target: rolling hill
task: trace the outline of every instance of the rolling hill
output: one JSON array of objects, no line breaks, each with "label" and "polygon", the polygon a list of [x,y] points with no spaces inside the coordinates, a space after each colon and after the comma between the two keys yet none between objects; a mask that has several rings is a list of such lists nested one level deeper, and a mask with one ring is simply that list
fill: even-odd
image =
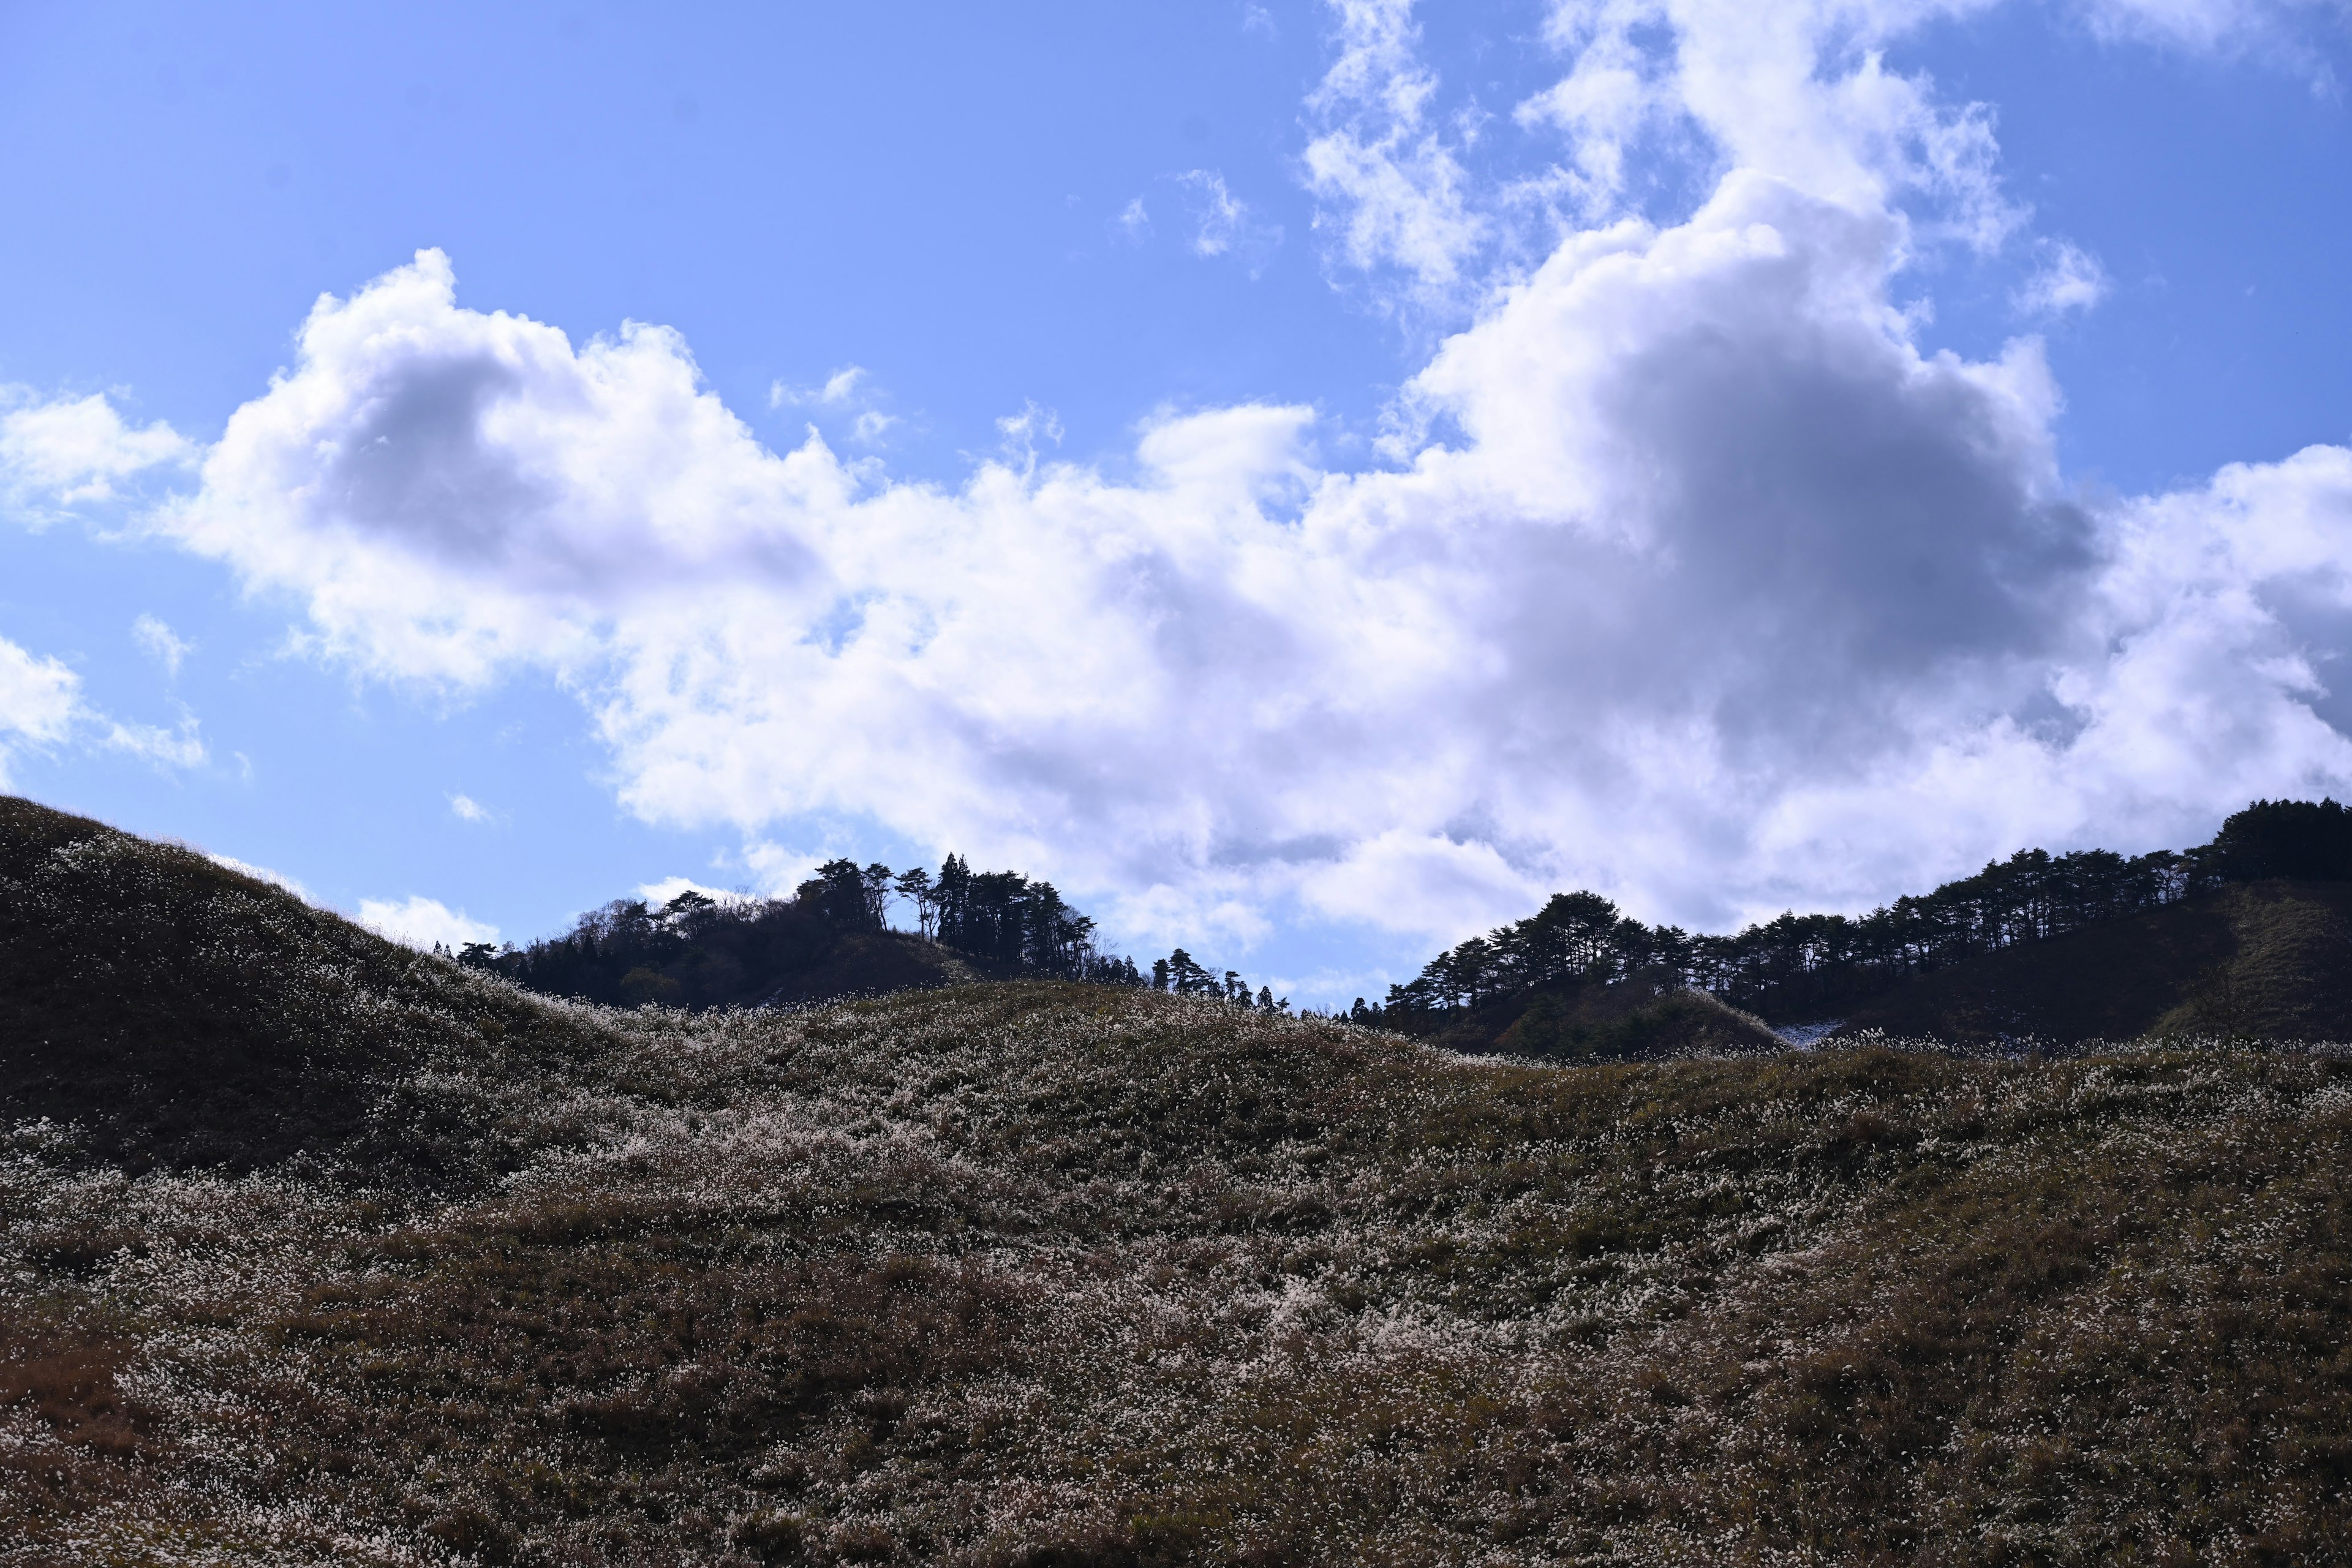
[{"label": "rolling hill", "polygon": [[[551,1002],[451,963],[405,952],[190,854],[12,802],[0,823],[0,1563],[943,1563],[1006,1568],[1195,1563],[2332,1563],[2352,1555],[2352,1067],[2325,1054],[2176,1040],[2069,1061],[1989,1059],[1886,1046],[1560,1067],[1466,1058],[1377,1030],[1126,988],[1045,982],[970,984],[802,1011],[613,1010]],[[2317,930],[2286,895],[2231,916],[2240,986]]]}]

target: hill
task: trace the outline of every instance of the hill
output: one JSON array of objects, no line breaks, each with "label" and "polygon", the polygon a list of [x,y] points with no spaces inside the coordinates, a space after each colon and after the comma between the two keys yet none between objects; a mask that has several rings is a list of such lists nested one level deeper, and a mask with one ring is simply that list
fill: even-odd
[{"label": "hill", "polygon": [[377,1181],[397,1169],[415,1180],[446,1181],[506,1157],[491,1151],[495,1130],[445,1106],[438,1121],[404,1109],[398,1100],[420,1076],[448,1068],[523,1073],[593,1050],[604,1026],[583,1013],[536,1005],[506,987],[400,946],[184,848],[150,843],[16,798],[0,797],[0,1103],[15,1117],[72,1120],[89,1155],[137,1175],[152,1166],[248,1172],[307,1153],[314,1163],[359,1160]]},{"label": "hill", "polygon": [[[1989,1060],[1885,1048],[1557,1068],[1460,1057],[1381,1031],[1140,990],[1047,982],[966,985],[806,1011],[610,1010],[551,1003],[445,961],[410,957],[188,855],[26,807],[11,811],[3,906],[46,899],[9,936],[43,944],[1,981],[0,1563],[942,1563],[1000,1567],[1802,1561],[2336,1563],[2352,1554],[2352,1066],[2309,1053],[2165,1047],[2068,1062]],[[236,1097],[205,1086],[212,1050],[237,1065]],[[151,1063],[179,1075],[176,1095],[141,1089]],[[215,1110],[236,1157],[208,1162]]]},{"label": "hill", "polygon": [[1507,1050],[1507,1031],[1556,1043],[1545,1055],[1639,1054],[1694,1026],[1719,1035],[1732,1024],[1686,997],[1631,1033],[1618,1022],[1683,989],[1716,998],[1753,1023],[1806,1026],[1809,1038],[1843,1020],[1850,1031],[1923,1036],[1980,1049],[2056,1048],[2158,1031],[2323,1041],[2352,1038],[2352,944],[2337,890],[2352,887],[2352,813],[2336,802],[2256,801],[2224,820],[2211,841],[2181,852],[2020,851],[1975,873],[1859,916],[1787,913],[1726,935],[1646,925],[1590,890],[1554,895],[1538,913],[1462,942],[1371,1008],[1359,1000],[1350,1016],[1467,1050]]},{"label": "hill", "polygon": [[1846,1011],[1843,1032],[1878,1031],[1899,1037],[1931,1037],[1970,1047],[2033,1044],[2060,1047],[2158,1035],[2352,1042],[2352,884],[2266,880],[2222,887],[2183,902],[2102,922],[2042,942],[1988,953],[1903,982]]},{"label": "hill", "polygon": [[[1139,985],[1141,978],[1131,961],[1104,954],[1094,945],[1094,921],[1068,905],[1052,885],[1007,871],[974,873],[960,856],[949,855],[937,878],[920,868],[896,872],[879,862],[862,868],[845,858],[824,863],[788,898],[714,898],[689,889],[656,910],[642,900],[619,900],[583,915],[569,931],[517,949],[469,943],[458,956],[462,964],[490,970],[543,994],[625,1006],[651,1002],[694,1008],[785,1005],[944,985],[982,978],[1050,977]],[[891,930],[887,915],[894,901],[916,906],[919,933]]]}]

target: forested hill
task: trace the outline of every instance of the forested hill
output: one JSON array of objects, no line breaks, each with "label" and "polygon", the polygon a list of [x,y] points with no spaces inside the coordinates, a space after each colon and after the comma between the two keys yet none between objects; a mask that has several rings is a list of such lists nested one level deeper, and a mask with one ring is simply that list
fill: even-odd
[{"label": "forested hill", "polygon": [[[571,931],[517,949],[470,944],[458,956],[463,963],[497,972],[534,991],[622,1006],[653,1003],[688,1007],[788,1005],[855,994],[878,994],[982,978],[1041,977],[1138,985],[1142,978],[1131,961],[1098,951],[1093,921],[1067,904],[1052,884],[1011,872],[973,872],[961,856],[949,855],[938,874],[835,859],[784,899],[715,899],[688,889],[657,910],[643,900],[617,900],[582,917]],[[895,902],[912,906],[917,931],[893,931],[887,919]]]},{"label": "forested hill", "polygon": [[[2223,965],[2236,943],[2220,897],[2231,887],[2262,883],[2333,883],[2352,880],[2352,814],[2332,801],[2258,801],[2229,817],[2207,845],[2131,857],[2096,849],[2056,855],[2024,849],[1970,876],[1860,916],[1788,913],[1730,935],[1698,934],[1633,920],[1595,892],[1557,894],[1538,913],[1466,942],[1433,959],[1412,983],[1391,987],[1384,1007],[1358,1009],[1364,1019],[1471,1048],[1496,1043],[1532,1010],[1539,1023],[1567,999],[1631,984],[1655,992],[1690,986],[1778,1024],[1832,1018],[1861,1008],[1922,977],[1963,966],[1986,971],[1986,985],[2026,986],[2023,962],[1986,964],[2000,955],[2110,927],[2112,941],[2072,942],[2076,989],[2098,986],[2103,970],[2139,972],[2137,959],[2178,944],[2204,965]],[[2021,1036],[2035,1035],[2042,981],[2033,997],[1993,995],[1979,1000]],[[1510,1048],[1535,1050],[1540,1028],[1521,1027]]]}]

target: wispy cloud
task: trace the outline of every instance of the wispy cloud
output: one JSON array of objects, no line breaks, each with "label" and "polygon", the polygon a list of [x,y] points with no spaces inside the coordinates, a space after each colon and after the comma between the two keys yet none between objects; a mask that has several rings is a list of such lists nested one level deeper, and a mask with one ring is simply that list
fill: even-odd
[{"label": "wispy cloud", "polygon": [[198,721],[192,715],[184,715],[176,729],[110,721],[105,722],[105,744],[110,749],[134,755],[161,767],[186,769],[199,767],[208,760],[208,750],[200,734]]},{"label": "wispy cloud", "polygon": [[799,408],[849,417],[848,436],[863,445],[877,445],[891,428],[902,421],[883,407],[884,397],[865,368],[853,364],[833,372],[823,383],[809,386],[794,386],[779,380],[772,384],[769,398],[772,409]]},{"label": "wispy cloud", "polygon": [[1197,168],[1174,176],[1185,194],[1187,208],[1194,226],[1189,247],[1196,256],[1212,258],[1230,256],[1244,262],[1255,276],[1283,241],[1282,226],[1261,219],[1247,204],[1233,194],[1220,173]]},{"label": "wispy cloud", "polygon": [[2110,292],[2107,276],[2097,259],[2069,241],[2047,241],[2039,247],[2042,264],[2019,287],[2014,302],[2022,314],[2053,319],[2071,311],[2092,310]]},{"label": "wispy cloud", "polygon": [[488,823],[493,819],[493,813],[465,794],[457,793],[449,795],[448,800],[453,814],[462,820],[471,824]]},{"label": "wispy cloud", "polygon": [[168,676],[175,678],[188,654],[194,650],[194,645],[177,636],[167,624],[151,614],[141,614],[132,623],[131,633],[134,643],[163,668]]},{"label": "wispy cloud", "polygon": [[0,787],[6,787],[10,760],[27,752],[47,752],[66,746],[92,746],[133,755],[163,767],[193,769],[208,759],[194,715],[185,714],[174,729],[116,721],[87,701],[79,675],[57,658],[37,657],[5,638],[0,638]]},{"label": "wispy cloud", "polygon": [[1307,105],[1318,129],[1303,153],[1308,188],[1322,204],[1315,223],[1340,264],[1361,272],[1401,278],[1400,300],[1421,308],[1457,309],[1473,280],[1469,263],[1490,244],[1494,220],[1480,208],[1461,156],[1458,128],[1436,112],[1437,76],[1419,57],[1420,34],[1410,0],[1337,0],[1328,7],[1339,30],[1337,58]]}]

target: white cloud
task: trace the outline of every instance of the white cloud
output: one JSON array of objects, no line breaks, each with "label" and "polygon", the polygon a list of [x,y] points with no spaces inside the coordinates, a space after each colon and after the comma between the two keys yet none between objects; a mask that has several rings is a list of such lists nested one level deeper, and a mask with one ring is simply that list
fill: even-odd
[{"label": "white cloud", "polygon": [[1488,134],[1488,115],[1474,100],[1447,110],[1440,77],[1421,58],[1411,0],[1328,0],[1338,35],[1336,62],[1307,104],[1316,131],[1302,161],[1333,261],[1372,280],[1377,299],[1443,320],[1465,317],[1496,283],[1538,262],[1577,227],[1602,226],[1629,212],[1630,160],[1643,149],[1662,166],[1705,187],[1735,170],[1767,174],[1851,208],[1906,213],[1906,237],[1996,250],[2029,216],[2000,189],[1990,112],[1982,105],[1943,106],[1929,78],[1888,71],[1884,50],[1927,22],[1988,8],[1995,0],[1811,0],[1762,6],[1728,0],[1553,0],[1543,34],[1570,67],[1565,77],[1515,106],[1510,119],[1522,132],[1558,135],[1559,161],[1511,178],[1479,180],[1470,173],[1470,153]]},{"label": "white cloud", "polygon": [[860,399],[862,386],[871,382],[868,374],[862,367],[853,364],[833,372],[823,384],[811,387],[795,387],[779,380],[771,386],[770,404],[772,407],[802,406],[839,407],[852,405]]},{"label": "white cloud", "polygon": [[493,813],[463,793],[456,793],[448,797],[452,813],[466,823],[478,824],[492,820]]},{"label": "white cloud", "polygon": [[360,910],[360,922],[389,939],[420,950],[428,950],[437,942],[455,952],[468,942],[492,942],[499,937],[499,927],[468,918],[462,910],[453,911],[438,900],[415,894],[403,901],[362,900]]},{"label": "white cloud", "polygon": [[1121,237],[1131,243],[1139,243],[1150,235],[1151,225],[1144,198],[1139,195],[1130,199],[1113,220],[1113,226]]},{"label": "white cloud", "polygon": [[2231,52],[2249,50],[2283,57],[2288,63],[2314,66],[2315,85],[2335,90],[2326,70],[2297,39],[2300,23],[2309,18],[2322,25],[2344,20],[2344,6],[2330,0],[2086,0],[2083,8],[2095,30],[2107,37],[2169,45],[2198,52]]},{"label": "white cloud", "polygon": [[131,628],[132,641],[164,668],[168,676],[176,677],[186,657],[194,648],[193,644],[178,637],[166,623],[152,615],[142,613],[134,619]]},{"label": "white cloud", "polygon": [[315,902],[306,886],[298,879],[280,872],[222,854],[208,854],[206,858],[221,867],[247,877],[274,885],[306,902]]},{"label": "white cloud", "polygon": [[[627,805],[650,820],[732,826],[762,887],[786,887],[808,858],[785,848],[869,817],[906,842],[1050,876],[1136,937],[1250,942],[1276,910],[1302,909],[1446,940],[1571,884],[1601,887],[1645,916],[1706,925],[1794,905],[1854,905],[1930,882],[2023,843],[2179,844],[2253,794],[2352,787],[2351,715],[2328,687],[2352,642],[2352,453],[2326,447],[2179,494],[2096,504],[2070,490],[2052,448],[2058,392],[2031,339],[1979,362],[1924,350],[1894,293],[1927,228],[1990,245],[2016,220],[1993,177],[1989,118],[1884,68],[1875,44],[1947,6],[1745,7],[1696,1],[1563,23],[1572,80],[1610,26],[1630,80],[1543,111],[1573,137],[1623,138],[1693,127],[1722,166],[1691,213],[1577,224],[1516,272],[1478,273],[1491,242],[1400,5],[1344,6],[1341,56],[1315,109],[1346,180],[1322,185],[1344,254],[1474,310],[1405,388],[1413,428],[1390,469],[1327,467],[1313,409],[1261,404],[1154,415],[1138,429],[1129,478],[1051,458],[1059,426],[1034,406],[1004,421],[1005,449],[957,487],[896,482],[810,438],[772,452],[701,382],[681,338],[648,326],[575,345],[551,326],[459,307],[448,261],[433,252],[310,315],[292,369],[234,416],[191,494],[154,512],[152,526],[263,587],[301,595],[318,649],[377,676],[463,689],[551,668],[583,696]],[[1613,202],[1606,157],[1574,163],[1583,201]]]},{"label": "white cloud", "polygon": [[56,658],[37,657],[6,638],[0,638],[0,788],[9,787],[8,764],[12,755],[28,750],[47,751],[68,743],[93,743],[164,766],[193,767],[205,763],[207,753],[194,716],[185,716],[175,730],[115,721],[89,705],[84,699],[79,676]]},{"label": "white cloud", "polygon": [[2015,301],[2020,311],[2034,316],[2058,317],[2071,310],[2088,310],[2099,303],[2110,290],[2107,277],[2097,259],[2070,242],[2053,241],[2042,245],[2042,264],[2020,288]]},{"label": "white cloud", "polygon": [[[2049,448],[2055,395],[2031,344],[1988,363],[1921,354],[1885,295],[1901,226],[1758,175],[1738,175],[1684,226],[1621,225],[1576,238],[1437,353],[1411,391],[1461,434],[1396,472],[1327,472],[1312,460],[1310,410],[1254,405],[1158,418],[1140,433],[1135,483],[1037,459],[1038,410],[1007,422],[1014,460],[983,465],[962,490],[857,482],[822,445],[769,454],[699,386],[677,339],[647,331],[573,350],[548,328],[458,309],[436,257],[313,315],[296,371],[236,416],[198,494],[164,524],[261,582],[307,593],[325,646],[382,674],[467,683],[544,662],[581,680],[632,806],[652,819],[764,826],[807,815],[871,814],[910,839],[1051,874],[1162,929],[1241,931],[1273,900],[1444,935],[1570,881],[1607,886],[1648,912],[1696,921],[1912,884],[2010,843],[2215,809],[2245,794],[2248,756],[2342,768],[2276,649],[2239,626],[2230,679],[2274,694],[2268,709],[2232,697],[2210,731],[2162,706],[2179,692],[2127,679],[2127,658],[2189,634],[2115,584],[2130,523],[2069,501]],[[2115,737],[2179,722],[2175,742],[2142,756]],[[2249,711],[2286,751],[2248,750]]]},{"label": "white cloud", "polygon": [[37,658],[6,638],[0,638],[0,788],[10,787],[7,766],[12,753],[26,748],[47,749],[65,741],[83,713],[78,675],[54,658]]},{"label": "white cloud", "polygon": [[1339,37],[1336,60],[1307,104],[1318,130],[1302,154],[1308,189],[1325,205],[1315,221],[1343,265],[1368,272],[1394,271],[1402,278],[1402,298],[1422,307],[1461,305],[1470,261],[1490,243],[1494,221],[1476,200],[1449,128],[1432,115],[1439,79],[1420,60],[1411,0],[1330,0]]},{"label": "white cloud", "polygon": [[0,494],[20,506],[46,503],[65,506],[115,499],[116,485],[147,469],[183,466],[194,458],[196,448],[161,420],[138,428],[127,424],[105,395],[94,394],[77,399],[41,400],[24,387],[0,387]]},{"label": "white cloud", "polygon": [[639,885],[636,890],[640,898],[658,910],[687,891],[693,891],[721,904],[734,904],[747,901],[748,896],[739,891],[709,886],[683,876],[673,877]]},{"label": "white cloud", "polygon": [[742,855],[743,863],[751,871],[756,887],[767,897],[789,896],[801,883],[810,879],[824,861],[837,858],[835,851],[817,853],[788,847],[770,841],[755,838],[746,842]]},{"label": "white cloud", "polygon": [[105,745],[113,750],[124,752],[163,767],[193,768],[202,765],[208,758],[208,751],[198,731],[198,720],[187,714],[175,729],[104,720]]},{"label": "white cloud", "polygon": [[1185,190],[1196,229],[1190,247],[1200,258],[1212,258],[1232,255],[1246,262],[1255,273],[1282,240],[1282,229],[1257,218],[1246,204],[1233,195],[1220,174],[1196,168],[1175,177]]},{"label": "white cloud", "polygon": [[833,414],[851,416],[850,438],[863,445],[877,445],[889,429],[902,421],[880,408],[881,395],[874,386],[871,376],[861,366],[850,365],[833,373],[822,384],[813,387],[793,387],[781,381],[772,384],[769,399],[771,408],[809,407]]}]

